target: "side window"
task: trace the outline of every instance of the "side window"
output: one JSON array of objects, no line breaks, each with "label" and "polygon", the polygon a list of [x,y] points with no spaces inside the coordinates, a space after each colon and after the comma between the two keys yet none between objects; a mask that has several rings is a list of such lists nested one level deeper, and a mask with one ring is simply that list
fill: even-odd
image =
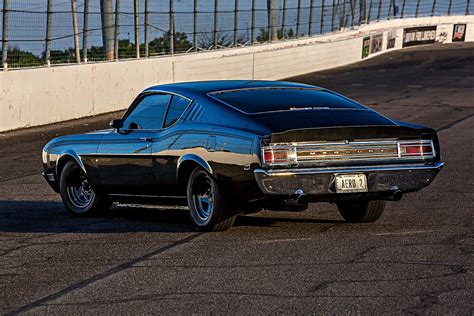
[{"label": "side window", "polygon": [[144,97],[139,103],[127,117],[124,122],[124,127],[128,129],[161,129],[162,127],[163,121],[167,107],[171,98],[171,95],[163,94],[153,94]]},{"label": "side window", "polygon": [[172,100],[169,107],[165,122],[165,128],[170,126],[174,124],[179,118],[185,110],[189,104],[191,102],[188,100],[177,96],[173,96]]}]

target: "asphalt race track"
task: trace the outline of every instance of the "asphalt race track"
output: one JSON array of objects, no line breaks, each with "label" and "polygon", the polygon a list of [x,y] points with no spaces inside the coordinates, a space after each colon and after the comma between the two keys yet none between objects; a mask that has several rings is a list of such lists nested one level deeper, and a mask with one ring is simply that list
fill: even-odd
[{"label": "asphalt race track", "polygon": [[107,217],[83,219],[69,218],[60,200],[41,177],[41,149],[45,142],[56,135],[80,132],[106,127],[113,114],[42,127],[0,134],[0,313],[108,314],[163,313],[306,313],[329,314],[381,313],[426,314],[474,314],[474,308],[474,157],[474,43],[416,47],[383,55],[347,67],[295,77],[290,80],[328,87],[360,101],[393,118],[432,126],[438,130],[445,167],[432,185],[423,191],[407,195],[399,202],[390,202],[380,221],[370,224],[345,224],[334,205],[318,204],[301,213],[265,212],[239,217],[234,228],[224,233],[200,233],[193,229],[185,209],[158,209],[118,206]]}]

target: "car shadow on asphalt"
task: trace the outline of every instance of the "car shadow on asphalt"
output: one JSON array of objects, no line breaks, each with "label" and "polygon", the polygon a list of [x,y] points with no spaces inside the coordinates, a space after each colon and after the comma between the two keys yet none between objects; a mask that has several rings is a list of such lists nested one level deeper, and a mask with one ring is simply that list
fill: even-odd
[{"label": "car shadow on asphalt", "polygon": [[[61,202],[49,201],[30,201],[0,200],[0,232],[31,233],[110,233],[133,232],[161,232],[176,233],[197,231],[193,225],[187,209],[161,206],[155,208],[150,206],[143,207],[123,205],[115,206],[107,213],[92,217],[74,217],[69,215]],[[343,221],[306,218],[302,218],[281,216],[276,212],[274,217],[267,214],[263,218],[256,213],[251,215],[238,215],[234,227],[275,227],[287,223],[326,224],[335,224],[344,223]]]}]

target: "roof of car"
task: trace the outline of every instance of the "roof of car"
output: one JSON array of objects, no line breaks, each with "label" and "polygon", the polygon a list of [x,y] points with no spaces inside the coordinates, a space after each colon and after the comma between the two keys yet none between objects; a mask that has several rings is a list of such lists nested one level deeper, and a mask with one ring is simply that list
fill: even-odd
[{"label": "roof of car", "polygon": [[291,88],[291,87],[298,88],[316,88],[314,86],[298,83],[280,81],[258,80],[217,80],[215,81],[199,81],[189,82],[173,83],[153,86],[146,89],[145,91],[151,91],[155,90],[168,91],[187,96],[196,95],[205,95],[211,92],[227,90],[254,88],[274,87]]}]

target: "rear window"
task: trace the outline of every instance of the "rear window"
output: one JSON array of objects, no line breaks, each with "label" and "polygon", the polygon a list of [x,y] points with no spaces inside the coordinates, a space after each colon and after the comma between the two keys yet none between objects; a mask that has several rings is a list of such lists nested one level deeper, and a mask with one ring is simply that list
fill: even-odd
[{"label": "rear window", "polygon": [[336,95],[330,91],[318,89],[284,88],[259,88],[257,89],[250,89],[215,92],[211,93],[211,96],[232,106],[246,113],[256,113],[278,111],[299,111],[310,110],[333,109],[359,109],[363,107],[352,101]]}]

